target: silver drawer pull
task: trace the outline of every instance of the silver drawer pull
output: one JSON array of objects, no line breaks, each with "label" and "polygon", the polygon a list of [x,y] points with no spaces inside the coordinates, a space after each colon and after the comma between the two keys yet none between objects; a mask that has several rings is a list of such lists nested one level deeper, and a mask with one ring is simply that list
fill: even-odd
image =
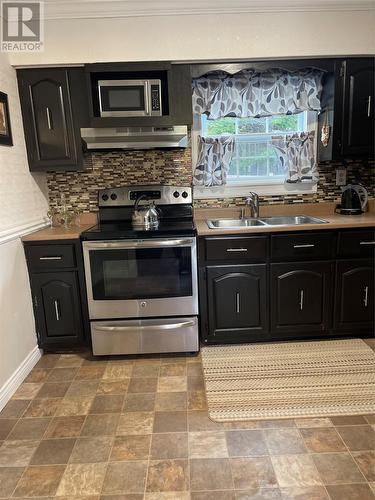
[{"label": "silver drawer pull", "polygon": [[137,330],[141,330],[145,331],[150,330],[167,330],[187,327],[195,325],[194,321],[187,321],[185,322],[175,323],[171,324],[151,325],[144,325],[122,326],[95,326],[95,330],[109,332],[132,331]]},{"label": "silver drawer pull", "polygon": [[315,247],[315,244],[298,244],[293,246],[295,247],[293,248],[311,248]]},{"label": "silver drawer pull", "polygon": [[375,241],[362,241],[361,240],[360,245],[375,245]]},{"label": "silver drawer pull", "polygon": [[236,313],[239,314],[240,312],[240,294],[238,291],[236,294]]},{"label": "silver drawer pull", "polygon": [[225,251],[230,252],[247,252],[247,248],[229,248]]},{"label": "silver drawer pull", "polygon": [[371,104],[372,96],[370,95],[368,96],[367,105],[367,117],[370,117],[371,115]]},{"label": "silver drawer pull", "polygon": [[45,257],[40,257],[39,260],[62,260],[62,256],[43,256]]}]

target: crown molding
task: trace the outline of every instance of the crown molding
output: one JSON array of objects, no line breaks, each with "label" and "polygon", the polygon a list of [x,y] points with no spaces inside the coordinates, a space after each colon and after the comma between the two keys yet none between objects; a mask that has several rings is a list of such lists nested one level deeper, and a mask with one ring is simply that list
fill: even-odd
[{"label": "crown molding", "polygon": [[162,0],[158,1],[140,0],[67,0],[63,2],[54,0],[45,0],[44,18],[48,20],[68,19],[119,18],[187,15],[237,14],[246,13],[299,12],[355,11],[375,11],[375,4],[373,0],[261,0],[188,0],[176,2],[176,0]]}]

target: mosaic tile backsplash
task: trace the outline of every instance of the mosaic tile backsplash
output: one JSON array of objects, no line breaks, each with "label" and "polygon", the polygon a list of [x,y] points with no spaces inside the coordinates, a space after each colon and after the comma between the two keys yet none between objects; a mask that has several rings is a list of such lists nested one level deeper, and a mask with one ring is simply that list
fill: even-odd
[{"label": "mosaic tile backsplash", "polygon": [[[68,208],[73,208],[82,212],[97,211],[97,191],[101,189],[126,185],[149,184],[190,185],[192,182],[191,147],[184,150],[168,150],[95,152],[85,155],[85,171],[77,172],[48,172],[47,177],[50,207],[55,209],[60,205],[61,193],[65,194]],[[260,198],[261,203],[283,204],[321,202],[331,202],[339,199],[341,192],[340,187],[335,186],[335,170],[341,163],[319,164],[319,180],[317,193],[304,195],[269,196]],[[354,183],[360,182],[368,189],[370,197],[375,197],[375,162],[363,163],[353,161],[347,163],[347,181]],[[224,199],[196,200],[194,204],[198,208],[213,207],[228,207],[243,204],[244,198],[228,198]]]}]

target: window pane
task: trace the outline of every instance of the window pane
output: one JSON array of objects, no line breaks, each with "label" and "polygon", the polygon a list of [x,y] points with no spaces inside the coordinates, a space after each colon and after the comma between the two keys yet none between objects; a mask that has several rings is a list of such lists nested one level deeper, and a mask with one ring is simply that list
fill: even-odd
[{"label": "window pane", "polygon": [[230,117],[222,118],[215,120],[206,120],[207,130],[207,135],[210,136],[214,135],[231,134],[235,134],[235,119]]},{"label": "window pane", "polygon": [[237,133],[239,134],[266,133],[266,118],[241,118],[237,120],[238,128]]},{"label": "window pane", "polygon": [[270,117],[269,127],[269,131],[273,133],[278,132],[292,132],[298,130],[298,115],[280,115],[276,116]]}]

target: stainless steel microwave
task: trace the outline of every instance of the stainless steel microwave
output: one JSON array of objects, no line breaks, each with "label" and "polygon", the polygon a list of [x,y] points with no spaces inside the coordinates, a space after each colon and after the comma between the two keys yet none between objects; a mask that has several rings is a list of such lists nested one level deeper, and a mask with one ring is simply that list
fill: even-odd
[{"label": "stainless steel microwave", "polygon": [[124,117],[147,116],[162,116],[161,80],[157,79],[147,79],[143,80],[99,80],[98,85],[100,117]]}]

